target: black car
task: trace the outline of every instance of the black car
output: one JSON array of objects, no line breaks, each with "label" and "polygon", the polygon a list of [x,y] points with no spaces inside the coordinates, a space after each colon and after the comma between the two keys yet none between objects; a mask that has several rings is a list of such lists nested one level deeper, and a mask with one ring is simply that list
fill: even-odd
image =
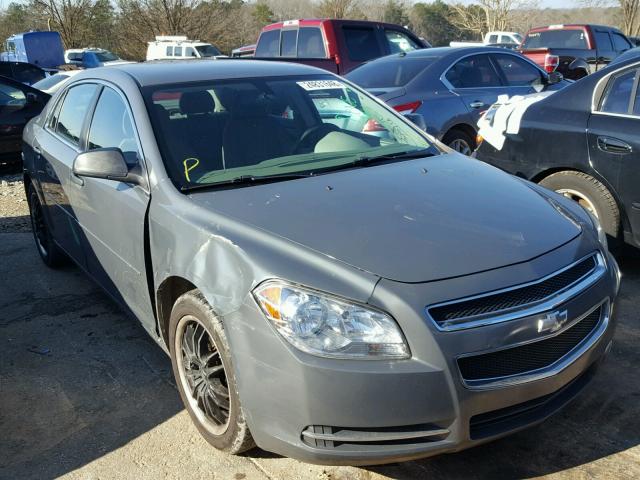
[{"label": "black car", "polygon": [[0,164],[14,163],[20,160],[20,153],[22,145],[22,132],[27,122],[40,113],[46,104],[50,96],[47,94],[22,83],[6,77],[0,76]]},{"label": "black car", "polygon": [[[578,202],[596,216],[603,228],[610,237],[640,247],[640,128],[640,90],[637,85],[640,78],[640,59],[632,58],[593,74],[529,106],[521,117],[517,134],[504,133],[504,144],[499,149],[487,141],[483,142],[475,153],[478,158],[514,174],[536,182]],[[505,132],[515,130],[507,128]]]},{"label": "black car", "polygon": [[26,84],[31,85],[45,78],[46,74],[45,70],[35,65],[25,62],[0,61],[0,76],[11,78]]}]

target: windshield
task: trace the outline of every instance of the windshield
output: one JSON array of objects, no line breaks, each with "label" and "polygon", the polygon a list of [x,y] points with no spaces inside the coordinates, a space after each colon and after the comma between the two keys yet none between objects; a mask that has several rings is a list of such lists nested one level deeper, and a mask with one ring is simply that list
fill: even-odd
[{"label": "windshield", "polygon": [[56,74],[45,78],[33,84],[32,86],[37,89],[42,90],[47,90],[60,83],[68,79],[70,76],[63,74]]},{"label": "windshield", "polygon": [[209,57],[218,56],[222,55],[220,51],[215,47],[212,45],[207,44],[209,45],[203,45],[195,46],[195,48],[199,53],[201,57]]},{"label": "windshield", "polygon": [[547,30],[528,33],[522,44],[522,48],[526,49],[541,48],[576,49],[589,49],[585,31],[582,29],[565,29],[563,30]]},{"label": "windshield", "polygon": [[402,55],[395,55],[364,64],[350,72],[347,76],[348,79],[364,88],[374,88],[401,87],[407,84],[425,69],[439,59],[439,57],[410,57]]},{"label": "windshield", "polygon": [[[425,135],[400,118],[397,114],[365,93],[330,75],[244,79],[197,84],[167,85],[144,89],[145,98],[165,164],[174,184],[183,189],[199,185],[218,183],[240,178],[319,173],[356,164],[365,157],[375,157],[423,150],[430,147]],[[439,152],[433,147],[431,154]]]},{"label": "windshield", "polygon": [[107,51],[104,51],[100,52],[96,52],[95,54],[98,60],[101,62],[116,61],[121,59],[118,56],[111,52]]}]

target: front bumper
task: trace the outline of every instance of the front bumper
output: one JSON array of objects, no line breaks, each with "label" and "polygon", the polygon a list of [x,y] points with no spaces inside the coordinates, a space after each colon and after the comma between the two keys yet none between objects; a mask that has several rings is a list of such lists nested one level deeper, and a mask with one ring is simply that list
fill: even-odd
[{"label": "front bumper", "polygon": [[[382,280],[376,288],[371,303],[393,313],[409,342],[413,357],[402,361],[378,361],[333,360],[307,355],[294,349],[275,333],[249,297],[241,309],[225,318],[243,410],[256,443],[263,449],[312,463],[362,465],[403,461],[462,449],[503,436],[542,421],[570,401],[588,381],[611,344],[615,325],[613,304],[619,287],[619,271],[613,258],[606,253],[607,271],[597,282],[568,301],[566,306],[570,312],[586,311],[601,302],[608,307],[606,327],[585,338],[579,357],[548,375],[508,386],[471,388],[462,381],[456,359],[462,354],[485,351],[509,342],[509,337],[536,319],[527,317],[512,321],[454,332],[439,331],[424,315],[425,305],[449,298],[460,298],[482,286],[488,291],[504,283],[505,269],[459,279],[416,285],[408,285]],[[578,255],[575,245],[569,245],[529,263],[508,268],[508,275],[518,283],[518,278],[531,279],[534,274],[549,272],[570,254]]]}]

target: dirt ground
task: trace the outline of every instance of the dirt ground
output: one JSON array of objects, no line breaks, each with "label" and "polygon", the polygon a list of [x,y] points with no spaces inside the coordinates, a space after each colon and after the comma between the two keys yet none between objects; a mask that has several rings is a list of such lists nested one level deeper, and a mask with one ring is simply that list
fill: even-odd
[{"label": "dirt ground", "polygon": [[122,312],[75,267],[54,271],[46,269],[39,259],[29,231],[28,210],[18,176],[0,176],[0,479],[152,479],[165,478],[212,479],[307,479],[320,480],[355,479],[526,478],[543,477],[557,479],[640,478],[640,326],[638,310],[640,303],[640,255],[620,258],[624,279],[617,308],[619,321],[613,349],[591,385],[570,406],[542,424],[504,439],[466,451],[418,461],[368,468],[312,466],[257,450],[236,458],[218,452],[203,441],[183,409],[172,376],[169,358],[147,337],[141,326]]}]

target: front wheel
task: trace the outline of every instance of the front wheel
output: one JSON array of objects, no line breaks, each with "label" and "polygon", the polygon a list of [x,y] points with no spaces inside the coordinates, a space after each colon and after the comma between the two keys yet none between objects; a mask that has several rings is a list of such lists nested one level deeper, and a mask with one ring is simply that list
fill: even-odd
[{"label": "front wheel", "polygon": [[225,331],[222,323],[199,291],[193,290],[179,297],[172,310],[170,321],[170,351],[174,374],[180,395],[192,420],[205,439],[216,448],[232,454],[238,454],[248,450],[255,446],[243,414],[237,390],[235,375]]}]

